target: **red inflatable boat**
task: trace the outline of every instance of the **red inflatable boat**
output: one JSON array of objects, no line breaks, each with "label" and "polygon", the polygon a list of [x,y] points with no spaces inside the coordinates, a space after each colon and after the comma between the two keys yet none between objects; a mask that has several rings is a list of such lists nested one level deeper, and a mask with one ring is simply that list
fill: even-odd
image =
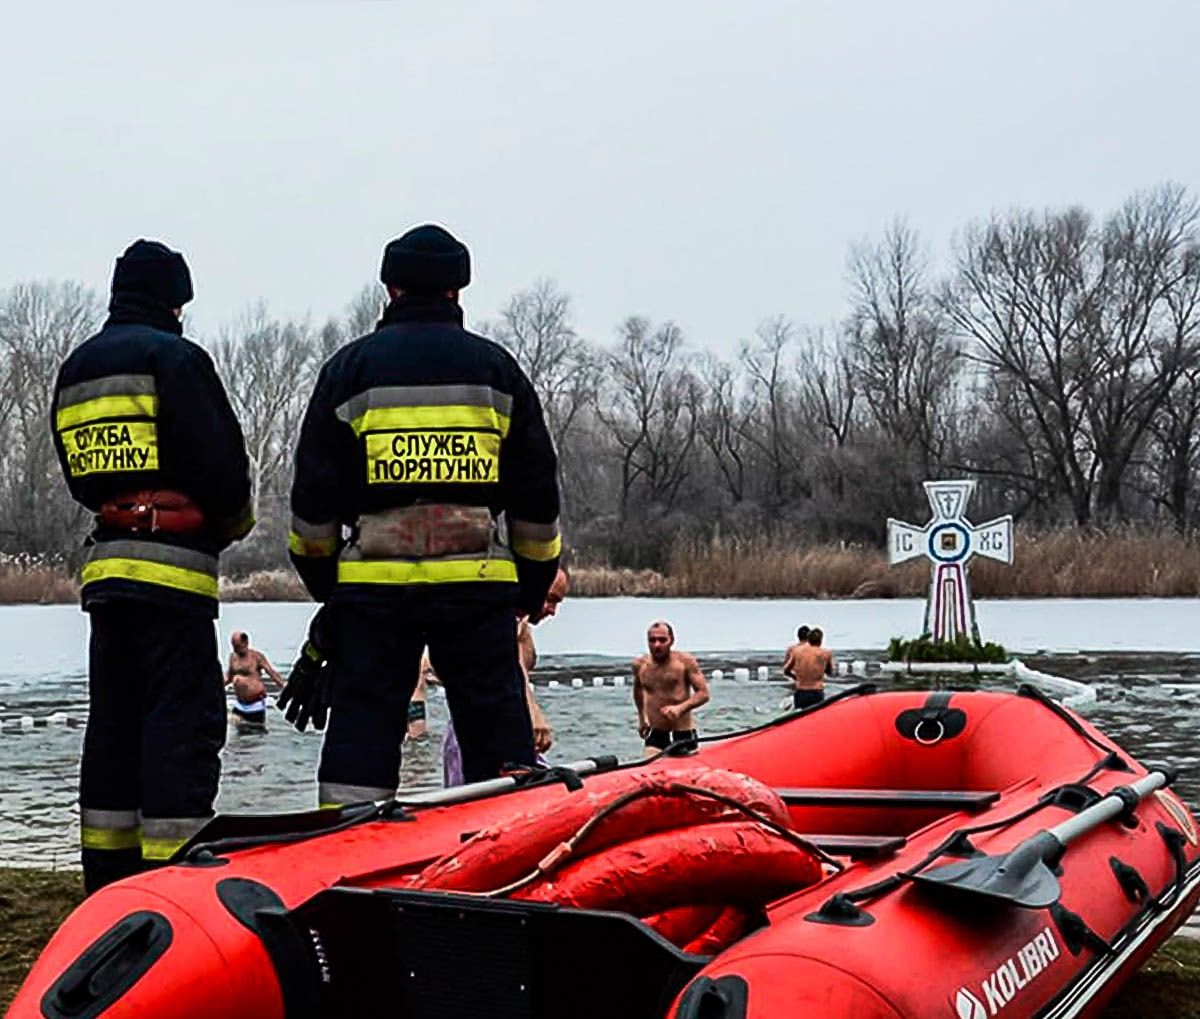
[{"label": "red inflatable boat", "polygon": [[723,1019],[797,1016],[866,1019],[1097,1016],[1121,983],[1188,917],[1200,896],[1200,855],[1194,818],[1170,790],[1168,770],[1147,770],[1075,715],[1026,687],[1018,694],[877,692],[864,686],[752,731],[700,742],[697,751],[626,766],[605,759],[398,802],[267,817],[217,817],[167,868],[112,885],[87,900],[52,938],[11,1008],[13,1019],[90,1019],[100,1016],[455,1019],[480,1016]]}]

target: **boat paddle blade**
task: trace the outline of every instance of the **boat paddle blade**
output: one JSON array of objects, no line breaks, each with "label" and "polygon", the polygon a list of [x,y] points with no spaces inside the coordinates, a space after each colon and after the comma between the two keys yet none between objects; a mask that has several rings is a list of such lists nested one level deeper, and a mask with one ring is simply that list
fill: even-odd
[{"label": "boat paddle blade", "polygon": [[924,887],[949,895],[981,897],[1029,909],[1047,908],[1057,902],[1061,894],[1060,884],[1047,862],[1057,859],[1063,849],[1063,844],[1048,831],[1043,831],[1026,840],[1007,854],[996,856],[984,855],[910,875],[914,882]]}]

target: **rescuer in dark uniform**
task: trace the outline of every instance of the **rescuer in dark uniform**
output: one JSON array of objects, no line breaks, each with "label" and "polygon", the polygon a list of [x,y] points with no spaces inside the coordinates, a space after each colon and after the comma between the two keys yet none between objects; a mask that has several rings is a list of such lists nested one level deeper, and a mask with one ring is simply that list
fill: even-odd
[{"label": "rescuer in dark uniform", "polygon": [[74,350],[60,368],[51,410],[54,443],[72,496],[97,516],[82,574],[82,605],[91,617],[89,708],[80,779],[82,863],[87,891],[167,860],[212,815],[226,726],[223,685],[213,621],[217,614],[218,552],[252,528],[248,466],[241,430],[207,352],[182,337],[181,308],[194,294],[184,257],[159,243],[139,240],[116,261],[108,318],[101,331]]},{"label": "rescuer in dark uniform", "polygon": [[[421,226],[388,244],[380,276],[391,299],[375,332],[346,345],[324,365],[310,401],[297,450],[292,499],[291,558],[313,598],[324,603],[298,667],[302,685],[320,657],[331,657],[331,710],[319,770],[320,800],[324,805],[390,797],[396,790],[409,703],[425,645],[443,683],[460,742],[467,782],[496,776],[506,763],[534,764],[534,746],[517,650],[515,618],[523,613],[538,619],[561,554],[556,456],[533,388],[509,352],[463,328],[458,293],[471,279],[466,247],[438,226]],[[311,692],[301,685],[280,699],[307,700]]]}]

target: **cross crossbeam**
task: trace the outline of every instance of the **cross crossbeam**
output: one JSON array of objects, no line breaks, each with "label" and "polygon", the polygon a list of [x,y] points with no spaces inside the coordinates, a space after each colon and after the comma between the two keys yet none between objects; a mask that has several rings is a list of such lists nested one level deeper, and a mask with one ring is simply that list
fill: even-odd
[{"label": "cross crossbeam", "polygon": [[1013,559],[1013,524],[1011,516],[1004,516],[980,525],[973,525],[964,515],[976,483],[971,480],[940,480],[923,483],[934,517],[922,527],[891,518],[887,523],[889,565],[924,557],[931,561],[931,584],[926,609],[925,630],[938,640],[952,640],[961,634],[979,638],[968,580],[968,564],[973,557],[979,556],[1010,564]]}]

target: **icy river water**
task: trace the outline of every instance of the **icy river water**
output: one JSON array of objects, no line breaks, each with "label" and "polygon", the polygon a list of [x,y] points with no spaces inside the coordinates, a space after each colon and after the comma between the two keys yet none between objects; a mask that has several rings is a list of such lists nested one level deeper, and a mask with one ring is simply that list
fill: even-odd
[{"label": "icy river water", "polygon": [[[881,659],[889,637],[918,631],[924,604],[914,601],[671,600],[670,599],[569,599],[558,617],[537,628],[539,697],[557,735],[551,758],[564,762],[603,752],[630,758],[640,754],[629,687],[611,686],[612,676],[628,676],[630,658],[641,651],[647,623],[663,617],[675,624],[679,647],[695,652],[706,670],[724,670],[699,721],[706,732],[730,731],[763,721],[777,712],[785,690],[779,671],[782,650],[800,622],[822,626],[838,659]],[[1178,791],[1193,804],[1200,801],[1200,602],[1195,600],[985,601],[977,606],[981,630],[1039,669],[1084,680],[1097,687],[1099,699],[1087,712],[1097,725],[1145,762],[1169,762],[1183,769]],[[72,606],[0,607],[0,864],[74,867],[79,829],[75,793],[83,721],[86,717],[86,617]],[[228,735],[218,809],[227,812],[266,812],[312,808],[315,804],[315,771],[320,735],[295,733],[273,709],[266,734]],[[224,606],[219,626],[223,648],[232,629],[247,629],[256,645],[284,669],[292,660],[312,609],[312,605],[244,603]],[[434,692],[429,705],[431,737],[406,746],[402,783],[410,791],[440,786],[440,743],[446,717],[445,702]],[[746,667],[754,678],[760,665],[769,666],[768,681],[734,679],[732,669]],[[35,720],[33,728],[21,728],[21,716]],[[597,676],[607,677],[609,685],[594,687]],[[59,724],[44,724],[57,712]]]}]

